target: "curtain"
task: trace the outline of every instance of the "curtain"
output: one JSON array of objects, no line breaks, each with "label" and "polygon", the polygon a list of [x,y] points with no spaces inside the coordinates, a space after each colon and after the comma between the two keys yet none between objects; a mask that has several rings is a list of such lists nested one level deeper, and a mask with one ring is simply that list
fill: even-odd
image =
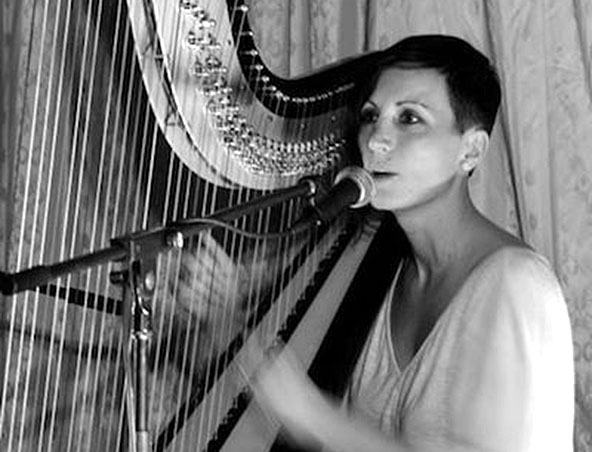
[{"label": "curtain", "polygon": [[589,148],[592,141],[592,2],[585,0],[391,0],[293,0],[282,2],[271,0],[253,0],[250,15],[264,60],[279,76],[294,77],[352,55],[386,47],[408,35],[428,33],[446,33],[464,38],[490,57],[500,73],[504,99],[487,158],[473,178],[471,189],[478,206],[499,225],[519,236],[549,259],[555,269],[564,290],[572,323],[576,372],[576,424],[574,440],[576,452],[592,452],[592,153]]}]

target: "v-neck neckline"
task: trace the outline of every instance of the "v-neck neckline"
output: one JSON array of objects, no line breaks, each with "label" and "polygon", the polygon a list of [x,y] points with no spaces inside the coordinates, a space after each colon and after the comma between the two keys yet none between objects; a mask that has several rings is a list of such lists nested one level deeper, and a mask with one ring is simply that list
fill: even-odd
[{"label": "v-neck neckline", "polygon": [[451,298],[450,303],[446,306],[417,350],[404,368],[401,368],[395,350],[392,327],[391,314],[394,292],[399,283],[400,276],[403,268],[409,258],[404,258],[399,265],[392,285],[388,293],[386,302],[388,303],[386,311],[387,330],[389,351],[391,355],[391,359],[400,376],[402,375],[416,363],[425,352],[424,351],[438,331],[446,318],[451,315],[450,313],[458,303],[454,303],[468,284],[480,271],[483,267],[502,251],[510,249],[527,249],[529,248],[513,245],[503,245],[482,258],[472,267],[464,281],[459,286]]}]

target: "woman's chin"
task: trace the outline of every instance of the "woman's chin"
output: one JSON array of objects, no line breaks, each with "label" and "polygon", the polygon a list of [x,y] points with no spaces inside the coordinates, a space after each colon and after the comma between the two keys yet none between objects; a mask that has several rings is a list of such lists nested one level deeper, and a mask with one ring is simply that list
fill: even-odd
[{"label": "woman's chin", "polygon": [[398,206],[394,203],[392,199],[386,199],[379,196],[374,196],[370,201],[370,205],[375,209],[381,211],[391,211],[395,210]]}]

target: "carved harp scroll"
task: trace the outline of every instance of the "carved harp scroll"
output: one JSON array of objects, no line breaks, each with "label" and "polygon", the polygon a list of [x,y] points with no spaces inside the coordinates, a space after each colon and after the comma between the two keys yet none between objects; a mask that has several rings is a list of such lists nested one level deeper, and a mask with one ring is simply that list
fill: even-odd
[{"label": "carved harp scroll", "polygon": [[[358,82],[380,58],[375,53],[342,62],[300,79],[283,79],[270,72],[258,54],[248,20],[248,4],[238,0],[50,0],[9,0],[2,10],[13,19],[2,24],[2,182],[0,197],[2,252],[0,314],[0,449],[7,451],[86,451],[129,450],[134,446],[133,383],[129,353],[131,342],[123,323],[130,291],[112,282],[113,276],[127,267],[120,258],[104,264],[64,271],[48,282],[14,294],[10,289],[11,278],[27,270],[49,266],[109,248],[115,238],[214,213],[297,183],[303,176],[316,175],[330,182],[338,169],[350,161],[351,120],[348,109]],[[312,364],[347,297],[352,298],[349,284],[371,245],[372,233],[358,231],[360,226],[345,215],[325,227],[292,237],[264,237],[288,229],[301,212],[302,200],[292,200],[233,221],[230,228],[216,228],[187,239],[183,249],[158,253],[154,295],[150,303],[152,337],[149,356],[148,413],[151,449],[162,451],[265,450],[273,447],[277,432],[251,402],[237,365],[246,344],[257,337],[266,344],[288,342],[306,365]]]}]

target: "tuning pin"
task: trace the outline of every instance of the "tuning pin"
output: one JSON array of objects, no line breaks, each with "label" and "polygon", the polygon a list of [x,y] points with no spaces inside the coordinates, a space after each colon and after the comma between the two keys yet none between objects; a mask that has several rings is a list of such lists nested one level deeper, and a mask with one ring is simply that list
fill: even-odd
[{"label": "tuning pin", "polygon": [[193,11],[199,8],[199,6],[200,0],[180,0],[179,4],[181,9],[183,9],[187,11]]}]

